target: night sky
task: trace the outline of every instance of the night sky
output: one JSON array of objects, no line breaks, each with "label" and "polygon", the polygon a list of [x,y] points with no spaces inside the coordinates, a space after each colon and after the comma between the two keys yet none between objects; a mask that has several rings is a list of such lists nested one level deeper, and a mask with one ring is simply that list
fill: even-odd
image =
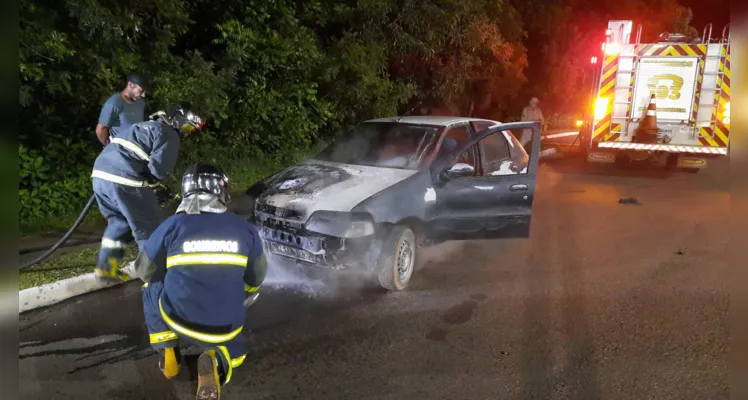
[{"label": "night sky", "polygon": [[706,24],[713,23],[713,31],[712,35],[720,35],[723,28],[726,24],[730,22],[730,4],[729,0],[679,0],[679,3],[692,9],[694,17],[691,24],[701,32]]}]

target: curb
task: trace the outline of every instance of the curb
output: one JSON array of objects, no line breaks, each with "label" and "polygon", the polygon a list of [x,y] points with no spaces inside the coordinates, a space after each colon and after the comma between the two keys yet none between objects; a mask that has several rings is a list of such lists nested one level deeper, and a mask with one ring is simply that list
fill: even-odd
[{"label": "curb", "polygon": [[[28,311],[38,308],[52,305],[76,296],[102,289],[118,285],[134,280],[134,278],[124,282],[102,282],[97,280],[93,272],[90,273],[35,287],[25,289],[19,292],[19,314]],[[129,275],[133,273],[132,265],[127,265],[121,270]]]}]

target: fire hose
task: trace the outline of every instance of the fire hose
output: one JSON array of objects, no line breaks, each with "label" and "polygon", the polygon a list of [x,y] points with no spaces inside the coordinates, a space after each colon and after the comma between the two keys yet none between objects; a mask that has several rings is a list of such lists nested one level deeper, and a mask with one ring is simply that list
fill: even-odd
[{"label": "fire hose", "polygon": [[61,239],[40,256],[32,261],[24,263],[20,267],[21,271],[25,270],[42,262],[54,253],[58,249],[62,247],[82,222],[95,202],[95,196],[91,196],[78,218],[65,234],[63,235]]},{"label": "fire hose", "polygon": [[[69,247],[87,244],[96,243],[101,239],[80,241],[65,246],[65,244],[75,231],[81,224],[95,202],[95,196],[92,195],[81,212],[77,219],[65,234],[61,237],[59,241],[45,251],[42,255],[31,261],[25,263],[21,265],[19,270],[23,271],[41,263],[48,258],[61,247]],[[160,204],[168,201],[171,197],[167,187],[160,187],[156,189],[156,194]],[[19,255],[33,253],[46,248],[42,247],[40,248],[32,248],[19,251]]]}]

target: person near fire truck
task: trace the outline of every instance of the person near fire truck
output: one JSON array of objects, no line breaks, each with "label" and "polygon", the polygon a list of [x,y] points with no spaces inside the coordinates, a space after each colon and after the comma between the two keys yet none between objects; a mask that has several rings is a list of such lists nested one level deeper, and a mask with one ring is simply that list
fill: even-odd
[{"label": "person near fire truck", "polygon": [[[545,120],[542,112],[539,106],[539,99],[536,97],[532,97],[530,100],[528,105],[522,110],[521,121],[526,122],[531,121],[535,121],[540,122],[541,126],[544,126]],[[530,129],[526,129],[522,131],[521,136],[519,140],[523,147],[526,147],[532,137],[532,133]]]}]

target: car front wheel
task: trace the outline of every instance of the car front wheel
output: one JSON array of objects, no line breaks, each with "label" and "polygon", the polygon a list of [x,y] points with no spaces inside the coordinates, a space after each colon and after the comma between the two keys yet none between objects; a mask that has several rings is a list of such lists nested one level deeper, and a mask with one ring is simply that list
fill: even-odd
[{"label": "car front wheel", "polygon": [[389,233],[385,240],[377,263],[378,277],[381,286],[387,290],[396,291],[404,290],[408,285],[416,265],[417,249],[418,248],[415,234],[411,229],[403,225],[397,225]]}]

